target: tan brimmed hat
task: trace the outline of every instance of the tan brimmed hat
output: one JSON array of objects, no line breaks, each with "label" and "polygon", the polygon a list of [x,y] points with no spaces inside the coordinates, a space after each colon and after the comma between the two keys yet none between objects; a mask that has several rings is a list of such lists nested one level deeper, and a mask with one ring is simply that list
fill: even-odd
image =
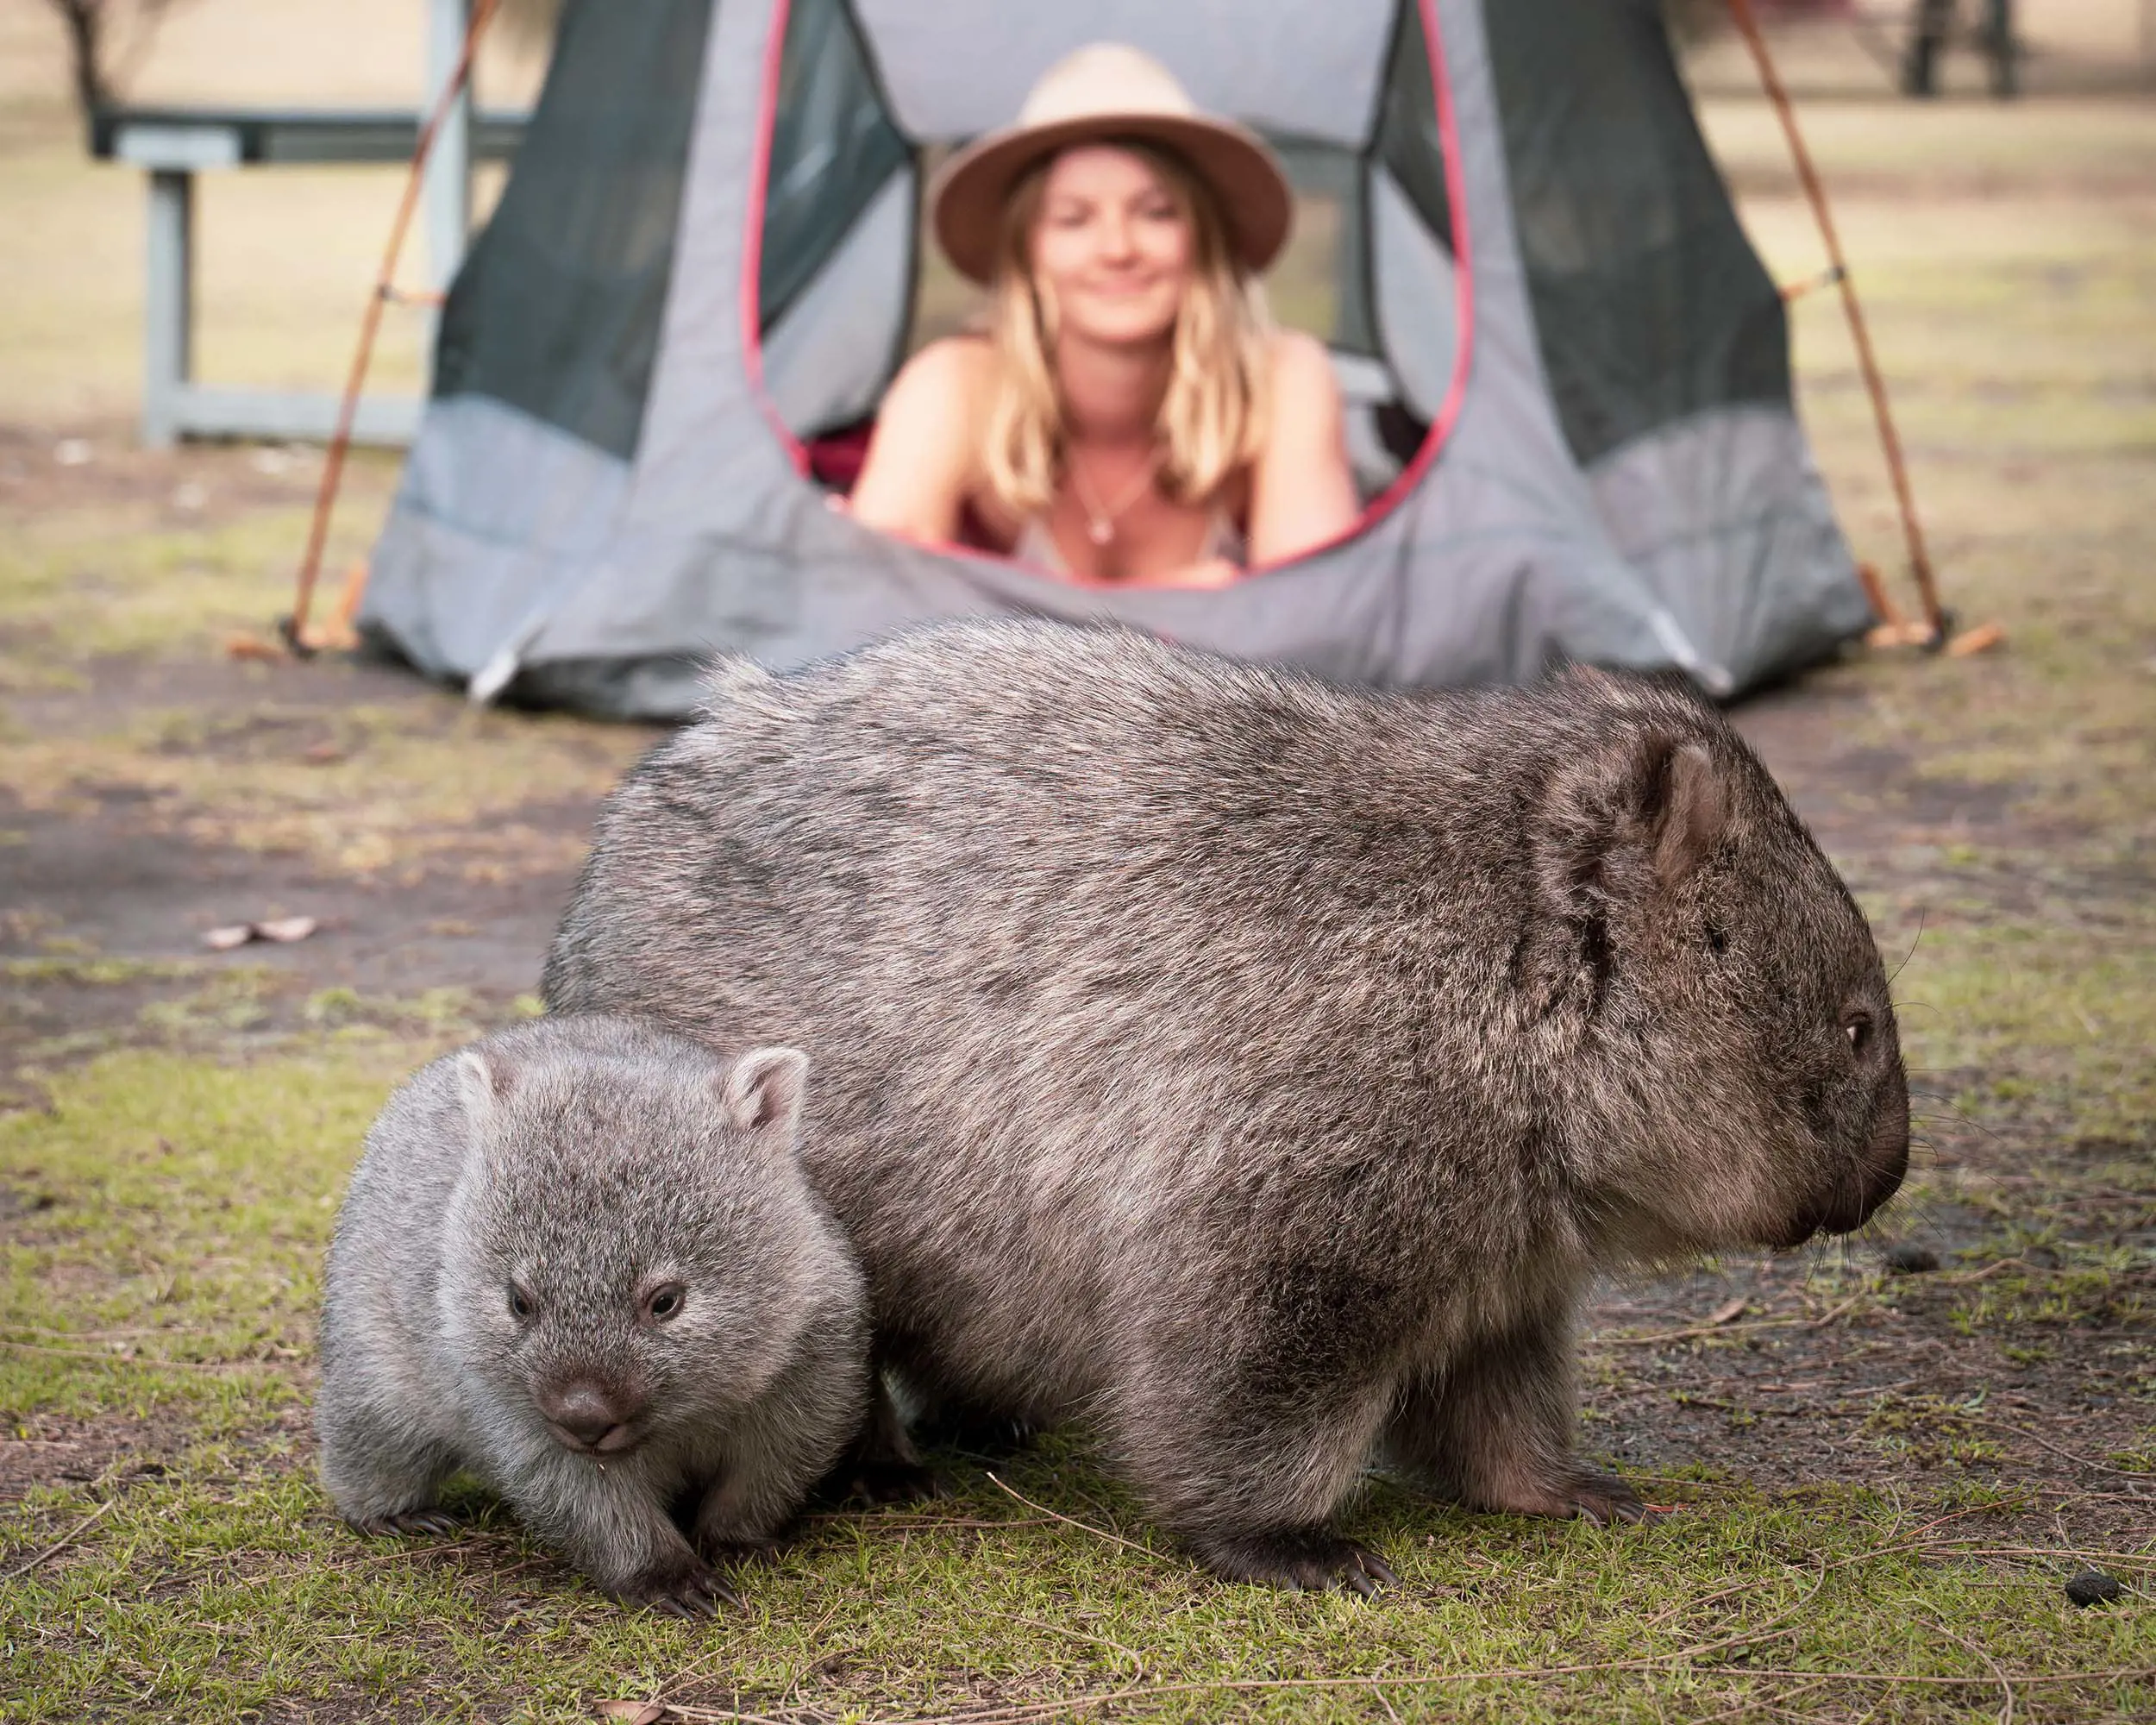
[{"label": "tan brimmed hat", "polygon": [[1262,270],[1280,252],[1292,223],[1292,200],[1287,179],[1271,151],[1256,135],[1241,126],[1203,114],[1166,67],[1126,44],[1099,43],[1076,50],[1047,70],[1031,88],[1013,126],[984,135],[946,162],[931,190],[932,225],[937,241],[959,272],[984,285],[993,278],[1005,206],[1015,184],[1034,165],[1074,144],[1128,139],[1167,146],[1210,185],[1219,202],[1238,257],[1251,271]]}]

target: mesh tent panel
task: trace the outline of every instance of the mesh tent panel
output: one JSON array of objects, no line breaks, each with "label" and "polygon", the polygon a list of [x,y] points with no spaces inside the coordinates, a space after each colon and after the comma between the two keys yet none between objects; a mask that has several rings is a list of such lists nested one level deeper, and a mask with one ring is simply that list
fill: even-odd
[{"label": "mesh tent panel", "polygon": [[502,199],[457,274],[440,323],[433,394],[491,396],[618,457],[636,449],[674,259],[681,188],[713,0],[568,0],[542,95]]},{"label": "mesh tent panel", "polygon": [[846,0],[791,0],[785,34],[768,169],[758,284],[760,323],[767,331],[785,314],[820,266],[832,254],[893,173],[912,160],[912,146],[895,125]]},{"label": "mesh tent panel", "polygon": [[1748,243],[1699,129],[1670,48],[1657,0],[1541,0],[1531,6],[1490,0],[1484,13],[1517,230],[1547,378],[1571,449],[1583,465],[1634,437],[1710,406],[1790,403],[1786,320],[1780,296]]}]

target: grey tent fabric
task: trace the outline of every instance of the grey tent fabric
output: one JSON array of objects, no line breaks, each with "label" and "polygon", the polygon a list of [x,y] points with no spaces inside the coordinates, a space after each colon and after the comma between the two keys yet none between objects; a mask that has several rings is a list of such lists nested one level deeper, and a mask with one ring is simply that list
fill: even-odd
[{"label": "grey tent fabric", "polygon": [[[455,285],[434,397],[376,553],[361,623],[375,640],[473,693],[655,718],[693,710],[700,660],[721,649],[797,665],[922,620],[985,612],[1115,619],[1200,647],[1389,687],[1528,680],[1557,657],[1684,673],[1728,695],[1829,653],[1871,619],[1790,405],[1782,312],[1705,154],[1651,0],[1114,0],[1049,9],[966,0],[567,0],[555,66],[500,210]],[[1267,129],[1300,188],[1338,209],[1331,321],[1357,471],[1376,492],[1359,530],[1339,543],[1209,592],[1083,587],[984,553],[905,543],[853,523],[811,472],[824,440],[867,415],[900,360],[917,286],[924,154],[1008,119],[1037,73],[1075,46],[1123,39],[1161,57],[1206,105]]]}]

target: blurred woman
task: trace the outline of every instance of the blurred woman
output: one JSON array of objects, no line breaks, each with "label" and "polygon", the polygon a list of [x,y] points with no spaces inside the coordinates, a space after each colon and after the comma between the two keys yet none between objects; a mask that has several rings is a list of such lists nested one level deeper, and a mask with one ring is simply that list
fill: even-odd
[{"label": "blurred woman", "polygon": [[932,191],[933,229],[956,269],[991,290],[986,331],[931,343],[904,367],[887,394],[850,509],[864,523],[929,543],[966,538],[1081,583],[1224,586],[1249,566],[1292,559],[1347,532],[1360,513],[1344,446],[1341,400],[1322,344],[1271,325],[1257,276],[1286,242],[1293,206],[1286,179],[1268,147],[1244,129],[1200,113],[1166,69],[1133,48],[1105,43],[1074,53],[1037,81],[1013,127],[982,139],[949,162]]}]

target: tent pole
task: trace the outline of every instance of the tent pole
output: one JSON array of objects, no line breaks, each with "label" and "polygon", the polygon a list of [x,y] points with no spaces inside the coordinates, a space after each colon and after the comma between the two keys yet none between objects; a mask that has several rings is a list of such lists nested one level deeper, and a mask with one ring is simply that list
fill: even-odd
[{"label": "tent pole", "polygon": [[1788,142],[1796,167],[1828,254],[1831,277],[1838,285],[1873,409],[1902,524],[1911,569],[1920,593],[1924,616],[1934,644],[1944,643],[1947,626],[1908,482],[1902,448],[1892,419],[1884,384],[1875,359],[1854,285],[1843,257],[1827,199],[1798,127],[1791,104],[1780,79],[1749,0],[1727,0],[1729,9],[1755,60],[1764,89],[1775,107]]},{"label": "tent pole", "polygon": [[362,318],[359,339],[319,486],[306,549],[298,576],[293,613],[280,624],[280,632],[296,656],[309,657],[316,649],[306,638],[308,618],[360,394],[385,304],[399,296],[392,285],[398,260],[417,205],[427,161],[435,142],[469,82],[478,42],[498,8],[498,0],[474,0],[460,53],[418,135],[402,198],[392,224],[379,269]]}]

